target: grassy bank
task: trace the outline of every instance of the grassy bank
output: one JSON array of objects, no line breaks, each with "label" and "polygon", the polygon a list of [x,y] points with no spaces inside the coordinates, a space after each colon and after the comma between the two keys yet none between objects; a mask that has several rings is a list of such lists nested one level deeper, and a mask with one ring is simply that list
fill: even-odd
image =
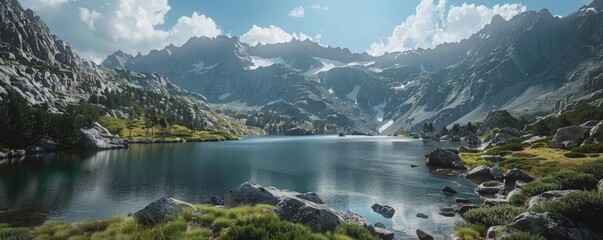
[{"label": "grassy bank", "polygon": [[308,227],[281,220],[273,211],[273,207],[268,205],[246,206],[231,208],[219,208],[203,205],[197,205],[198,212],[193,212],[190,208],[185,210],[182,214],[172,221],[158,225],[153,228],[146,228],[139,226],[133,218],[127,217],[115,217],[109,220],[95,221],[87,221],[71,224],[60,222],[49,222],[41,226],[33,228],[12,228],[6,225],[0,225],[0,239],[24,240],[29,239],[67,239],[71,240],[86,239],[138,239],[142,240],[153,239],[161,240],[170,239],[270,239],[308,239],[327,240],[378,239],[362,227],[353,225],[340,225],[334,231],[325,233],[314,233]]},{"label": "grassy bank", "polygon": [[[185,140],[207,140],[211,139],[220,140],[230,140],[237,139],[238,137],[223,127],[219,127],[215,130],[193,130],[181,125],[170,125],[166,128],[162,128],[157,126],[146,126],[144,118],[135,119],[130,122],[126,119],[115,118],[108,116],[103,116],[99,118],[99,123],[108,129],[112,134],[116,134],[120,136],[120,138],[128,140],[149,140],[153,141],[158,140],[162,140],[173,141],[178,139]],[[226,123],[234,129],[247,134],[262,133],[264,132],[259,129],[252,129],[252,131],[248,131],[249,127],[243,125],[231,119],[224,119],[224,123]]]}]

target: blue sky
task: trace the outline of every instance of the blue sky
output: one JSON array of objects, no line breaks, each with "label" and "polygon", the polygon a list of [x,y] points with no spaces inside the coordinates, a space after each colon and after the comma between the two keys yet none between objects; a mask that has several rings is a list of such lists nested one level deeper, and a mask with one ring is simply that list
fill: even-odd
[{"label": "blue sky", "polygon": [[458,41],[481,29],[496,13],[508,19],[522,11],[548,9],[555,15],[565,16],[590,3],[590,0],[520,0],[516,1],[498,0],[345,0],[204,0],[110,0],[104,1],[82,0],[21,0],[24,7],[34,9],[57,35],[70,42],[82,56],[97,62],[119,48],[133,54],[140,52],[145,53],[152,49],[160,48],[169,43],[180,45],[192,36],[214,36],[219,34],[239,36],[250,44],[288,41],[293,37],[305,39],[309,38],[322,44],[348,48],[354,52],[367,52],[377,55],[393,51],[400,51],[421,47],[432,47],[443,42]]}]

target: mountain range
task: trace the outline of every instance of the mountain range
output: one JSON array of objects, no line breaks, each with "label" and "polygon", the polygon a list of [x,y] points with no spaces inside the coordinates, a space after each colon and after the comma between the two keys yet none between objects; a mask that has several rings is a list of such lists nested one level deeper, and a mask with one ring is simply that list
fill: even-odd
[{"label": "mountain range", "polygon": [[352,53],[347,49],[324,46],[309,40],[275,44],[251,46],[240,42],[237,37],[193,38],[180,47],[172,45],[146,54],[131,55],[118,51],[108,57],[101,65],[107,68],[159,73],[166,76],[177,85],[189,91],[200,93],[207,97],[209,103],[231,106],[256,107],[307,121],[325,121],[342,129],[389,133],[402,129],[417,130],[426,122],[431,122],[438,127],[481,120],[492,109],[506,109],[517,115],[531,119],[583,104],[601,104],[603,93],[603,1],[597,0],[566,17],[555,17],[547,10],[523,12],[508,21],[497,15],[481,30],[470,37],[457,43],[445,43],[434,48],[390,53],[380,56]]},{"label": "mountain range", "polygon": [[109,102],[119,95],[122,100],[142,98],[146,99],[146,103],[141,102],[134,104],[138,108],[142,108],[167,117],[176,123],[203,126],[209,129],[228,129],[231,133],[240,135],[250,133],[249,129],[239,126],[236,121],[225,121],[226,117],[215,112],[207,103],[206,98],[199,94],[185,90],[171,83],[169,79],[163,75],[155,73],[142,73],[123,70],[115,70],[106,68],[80,58],[68,43],[51,33],[43,21],[30,9],[25,10],[17,0],[0,0],[0,100],[10,92],[20,93],[31,105],[47,105],[51,112],[60,113],[68,106],[84,102],[105,102],[107,112],[117,116],[136,114],[131,106],[118,106]]}]

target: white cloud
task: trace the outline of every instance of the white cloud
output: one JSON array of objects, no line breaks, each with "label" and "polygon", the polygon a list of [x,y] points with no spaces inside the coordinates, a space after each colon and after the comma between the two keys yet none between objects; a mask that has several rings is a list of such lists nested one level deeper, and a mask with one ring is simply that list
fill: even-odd
[{"label": "white cloud", "polygon": [[[190,16],[181,16],[173,26],[165,25],[166,16],[171,8],[167,0],[118,0],[94,1],[50,0],[57,2],[61,1],[65,3],[59,8],[50,9],[44,8],[36,10],[56,33],[69,42],[87,59],[102,59],[118,49],[131,54],[135,54],[139,52],[145,53],[154,49],[159,49],[171,43],[179,46],[192,37],[215,37],[223,32],[211,18],[194,11]],[[72,21],[78,14],[81,21]],[[34,6],[24,4],[24,7]]]},{"label": "white cloud", "polygon": [[305,16],[305,11],[303,6],[298,6],[289,12],[289,16],[299,18],[301,18]]},{"label": "white cloud", "polygon": [[385,42],[381,41],[375,42],[371,45],[368,51],[370,55],[381,55],[388,52],[404,51],[419,48],[432,48],[439,44],[447,42],[457,42],[468,37],[477,32],[490,22],[493,16],[500,15],[507,20],[520,13],[526,11],[526,6],[519,4],[513,4],[495,5],[492,9],[482,5],[468,4],[465,3],[460,6],[452,6],[446,13],[446,0],[439,0],[437,4],[432,0],[422,0],[420,4],[416,7],[416,13],[408,17],[399,25],[395,27],[391,36],[389,36]]},{"label": "white cloud", "polygon": [[89,9],[85,8],[79,8],[80,12],[79,14],[80,18],[83,22],[87,24],[88,28],[92,30],[95,30],[94,23],[96,19],[100,16],[100,13],[99,13],[95,11],[90,11]]},{"label": "white cloud", "polygon": [[315,4],[311,6],[311,9],[317,10],[328,11],[329,9],[329,7],[323,7],[318,4]]},{"label": "white cloud", "polygon": [[308,39],[316,42],[320,42],[322,35],[318,34],[314,37],[310,37],[302,32],[298,33],[293,33],[291,34],[278,27],[271,25],[265,28],[253,25],[251,29],[240,37],[240,41],[248,44],[254,46],[260,44],[267,44],[284,43],[289,42],[293,39],[304,40]]}]

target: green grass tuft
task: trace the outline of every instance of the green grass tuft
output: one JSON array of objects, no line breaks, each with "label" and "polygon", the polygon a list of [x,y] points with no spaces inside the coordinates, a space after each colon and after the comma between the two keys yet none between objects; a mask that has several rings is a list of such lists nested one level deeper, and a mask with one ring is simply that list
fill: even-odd
[{"label": "green grass tuft", "polygon": [[488,227],[501,225],[505,225],[509,223],[518,215],[526,211],[526,209],[522,207],[518,207],[509,205],[497,205],[499,206],[476,208],[477,209],[472,209],[463,214],[463,217],[468,223],[480,225]]}]

